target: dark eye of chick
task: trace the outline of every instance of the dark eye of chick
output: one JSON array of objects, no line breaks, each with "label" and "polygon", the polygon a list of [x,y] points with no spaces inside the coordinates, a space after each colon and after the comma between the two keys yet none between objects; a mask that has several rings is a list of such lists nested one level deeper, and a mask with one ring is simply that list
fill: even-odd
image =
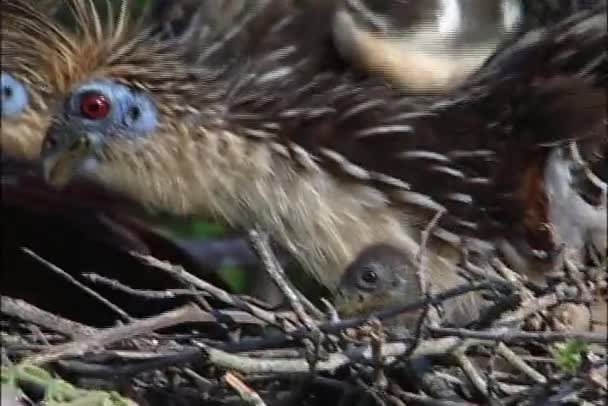
[{"label": "dark eye of chick", "polygon": [[378,281],[378,275],[376,271],[370,267],[365,267],[360,274],[360,286],[365,289],[373,289]]}]

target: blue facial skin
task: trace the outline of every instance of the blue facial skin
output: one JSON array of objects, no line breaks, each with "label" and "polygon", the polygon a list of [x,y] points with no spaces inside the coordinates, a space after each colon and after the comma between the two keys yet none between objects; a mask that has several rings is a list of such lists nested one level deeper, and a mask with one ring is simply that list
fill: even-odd
[{"label": "blue facial skin", "polygon": [[[107,80],[96,80],[79,86],[72,94],[67,102],[64,112],[68,123],[77,123],[77,127],[87,133],[99,135],[102,139],[108,137],[117,137],[132,139],[148,134],[155,129],[158,123],[158,115],[156,107],[150,98],[144,94],[127,86]],[[106,117],[94,119],[88,117],[81,111],[81,102],[91,91],[103,95],[110,105],[110,109]]]},{"label": "blue facial skin", "polygon": [[1,76],[1,103],[0,107],[2,114],[2,118],[13,117],[23,112],[28,105],[29,97],[26,88],[23,84],[7,72],[2,71]]}]

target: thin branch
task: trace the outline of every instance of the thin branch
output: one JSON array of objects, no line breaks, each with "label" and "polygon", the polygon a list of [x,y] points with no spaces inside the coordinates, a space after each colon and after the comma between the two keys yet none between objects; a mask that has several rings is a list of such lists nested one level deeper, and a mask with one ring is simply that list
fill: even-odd
[{"label": "thin branch", "polygon": [[[259,357],[254,358],[241,355],[232,354],[207,345],[203,343],[196,343],[206,354],[207,361],[222,368],[249,374],[264,374],[299,373],[306,374],[310,372],[309,361],[303,358],[270,358],[266,359]],[[315,367],[316,371],[327,371],[332,372],[343,366],[361,361],[370,362],[374,356],[371,346],[365,346],[343,353],[332,353],[325,359],[319,360]],[[452,337],[436,340],[427,340],[421,344],[411,356],[443,355],[450,352],[463,342],[462,340]],[[385,358],[402,356],[410,346],[402,343],[387,343],[382,346],[381,356]]]},{"label": "thin branch", "polygon": [[537,371],[531,367],[520,357],[510,349],[503,343],[501,342],[496,349],[497,353],[507,360],[509,363],[535,381],[536,383],[543,384],[547,383],[547,379],[541,374]]},{"label": "thin branch", "polygon": [[134,319],[126,313],[126,312],[90,288],[82,284],[69,274],[53,264],[26,248],[22,248],[23,252],[42,264],[60,276],[97,300],[113,311],[124,321],[129,322]]},{"label": "thin branch", "polygon": [[291,286],[286,276],[284,271],[278,262],[271,250],[267,234],[257,226],[256,229],[249,232],[249,236],[255,248],[258,253],[266,271],[286,297],[295,313],[299,319],[308,329],[313,330],[318,329],[314,321],[306,312],[300,300],[300,297]]},{"label": "thin branch", "polygon": [[97,347],[103,347],[113,343],[155,331],[161,329],[186,323],[190,323],[204,321],[208,320],[207,314],[191,304],[177,309],[164,313],[154,317],[136,321],[130,324],[102,330],[97,334],[93,336],[83,338],[69,343],[55,346],[48,351],[32,356],[25,363],[38,364],[43,364],[67,357],[80,356]]},{"label": "thin branch", "polygon": [[170,289],[162,291],[140,289],[136,289],[125,285],[117,280],[109,278],[93,273],[86,273],[81,275],[92,283],[102,285],[117,291],[147,299],[162,300],[173,299],[182,296],[193,296],[208,295],[207,293],[189,289]]},{"label": "thin branch", "polygon": [[219,300],[227,304],[235,307],[239,309],[250,313],[261,320],[277,327],[283,329],[284,324],[280,318],[274,313],[266,310],[260,307],[246,302],[240,298],[225,291],[207,282],[200,279],[189,273],[182,266],[176,266],[149,256],[133,253],[134,256],[146,264],[150,266],[168,273],[177,279],[204,291],[212,295]]},{"label": "thin branch", "polygon": [[262,399],[259,394],[252,389],[244,383],[234,374],[230,372],[227,372],[222,379],[225,383],[236,391],[245,403],[255,406],[266,406],[265,402]]},{"label": "thin branch", "polygon": [[19,318],[23,320],[59,333],[71,338],[77,338],[83,336],[90,336],[95,334],[99,331],[92,327],[88,326],[57,316],[19,299],[15,299],[5,296],[1,296],[1,303],[2,313],[10,316]]},{"label": "thin branch", "polygon": [[527,342],[534,342],[549,343],[565,341],[573,339],[579,339],[591,343],[607,345],[606,340],[606,335],[602,333],[580,332],[532,332],[502,329],[495,331],[477,331],[464,329],[437,327],[431,327],[430,329],[433,334],[440,337],[450,337],[471,338],[483,340],[487,340],[502,341],[506,343]]},{"label": "thin branch", "polygon": [[482,377],[475,366],[471,361],[466,355],[465,352],[468,345],[464,344],[462,346],[453,352],[453,355],[456,359],[460,365],[465,374],[469,379],[478,391],[482,394],[487,398],[489,395],[488,390],[488,386],[486,382]]}]

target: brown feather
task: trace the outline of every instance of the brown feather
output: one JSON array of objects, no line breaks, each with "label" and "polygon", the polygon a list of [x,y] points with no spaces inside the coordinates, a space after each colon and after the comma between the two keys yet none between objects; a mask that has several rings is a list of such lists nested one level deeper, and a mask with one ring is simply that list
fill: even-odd
[{"label": "brown feather", "polygon": [[[259,222],[326,284],[334,287],[345,265],[367,244],[382,241],[402,247],[412,256],[418,251],[419,232],[438,209],[447,209],[438,230],[458,244],[464,238],[493,240],[524,223],[526,202],[517,202],[522,183],[515,175],[499,182],[517,156],[525,156],[550,144],[558,144],[582,137],[601,137],[591,129],[604,118],[596,96],[605,83],[605,55],[606,25],[600,10],[577,16],[555,27],[530,33],[496,55],[481,70],[446,98],[411,98],[379,81],[362,79],[341,67],[324,41],[328,29],[322,18],[311,19],[310,11],[293,12],[287,17],[266,26],[265,36],[256,37],[257,45],[248,58],[227,61],[226,69],[211,68],[197,56],[216,43],[189,41],[176,48],[171,41],[160,41],[141,33],[114,43],[115,50],[100,66],[90,67],[88,78],[104,75],[148,92],[162,112],[156,134],[134,143],[117,140],[108,144],[103,152],[104,159],[90,177],[108,187],[127,193],[145,204],[184,214],[210,213],[240,227]],[[558,103],[561,121],[568,122],[585,113],[592,127],[581,133],[571,125],[556,133],[546,132],[534,118],[550,116],[556,107],[543,101],[568,97],[574,84],[583,86],[577,96],[591,96],[585,112]],[[57,116],[48,135],[70,133],[72,124]],[[430,260],[439,273],[447,268],[441,257]],[[138,71],[136,62],[145,56],[149,61],[149,69]],[[554,86],[552,80],[566,76],[565,86]],[[310,37],[302,38],[302,26],[308,26]]]}]

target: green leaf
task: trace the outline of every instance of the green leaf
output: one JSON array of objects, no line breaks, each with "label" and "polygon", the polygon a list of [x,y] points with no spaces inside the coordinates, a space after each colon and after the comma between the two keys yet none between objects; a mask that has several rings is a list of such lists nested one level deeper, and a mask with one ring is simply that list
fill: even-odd
[{"label": "green leaf", "polygon": [[574,374],[581,368],[584,355],[588,350],[588,344],[580,339],[574,339],[563,343],[555,344],[553,351],[553,355],[557,365],[564,372]]}]

